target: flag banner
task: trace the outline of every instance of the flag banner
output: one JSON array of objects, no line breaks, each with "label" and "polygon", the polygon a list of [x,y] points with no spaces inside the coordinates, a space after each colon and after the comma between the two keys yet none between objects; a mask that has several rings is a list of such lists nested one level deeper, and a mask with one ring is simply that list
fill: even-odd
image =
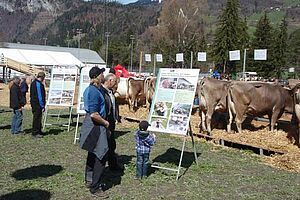
[{"label": "flag banner", "polygon": [[235,61],[240,60],[240,50],[236,50],[234,51],[229,51],[229,60],[231,61]]},{"label": "flag banner", "polygon": [[267,49],[255,49],[254,52],[254,60],[267,60]]}]

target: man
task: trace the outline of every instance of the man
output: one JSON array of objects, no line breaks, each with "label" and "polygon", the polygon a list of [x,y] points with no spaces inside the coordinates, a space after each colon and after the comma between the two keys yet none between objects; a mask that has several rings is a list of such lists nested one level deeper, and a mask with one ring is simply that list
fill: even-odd
[{"label": "man", "polygon": [[24,104],[26,104],[27,103],[26,94],[28,91],[28,86],[26,80],[26,79],[24,76],[21,81],[20,87],[22,95],[24,99]]},{"label": "man", "polygon": [[88,154],[86,163],[85,176],[86,184],[91,181],[89,184],[90,192],[96,196],[105,198],[108,197],[103,190],[100,183],[104,172],[108,149],[108,143],[107,138],[109,123],[106,119],[105,101],[103,96],[100,90],[100,86],[104,79],[103,72],[106,70],[103,68],[93,67],[89,72],[89,76],[91,80],[90,84],[85,90],[83,95],[84,101],[84,106],[86,113],[85,119],[84,119],[80,134],[80,147],[83,149],[88,151]]},{"label": "man", "polygon": [[10,88],[10,108],[14,109],[13,110],[13,115],[11,127],[11,133],[14,134],[19,134],[23,132],[22,128],[22,124],[23,118],[22,108],[25,104],[24,100],[21,93],[20,84],[21,80],[19,77],[15,76],[12,81],[12,84]]},{"label": "man", "polygon": [[100,89],[105,99],[105,106],[106,110],[107,118],[106,118],[109,123],[109,127],[107,128],[110,130],[110,134],[108,138],[108,144],[109,148],[108,155],[108,163],[110,170],[124,170],[124,167],[119,165],[117,161],[117,156],[115,152],[116,147],[116,143],[114,134],[116,125],[116,122],[119,117],[115,98],[112,90],[116,87],[117,81],[117,77],[112,73],[110,73],[105,76],[103,85],[102,85]]},{"label": "man", "polygon": [[42,114],[45,110],[45,106],[46,102],[45,97],[45,88],[42,82],[44,81],[45,77],[45,73],[43,72],[39,72],[36,79],[31,83],[30,88],[30,102],[32,109],[33,116],[32,131],[32,136],[36,138],[40,138],[43,137],[42,128]]}]

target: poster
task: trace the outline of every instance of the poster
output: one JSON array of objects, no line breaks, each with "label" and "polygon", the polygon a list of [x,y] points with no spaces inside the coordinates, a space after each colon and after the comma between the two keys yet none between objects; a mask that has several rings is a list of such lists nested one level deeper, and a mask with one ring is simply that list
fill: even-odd
[{"label": "poster", "polygon": [[267,60],[267,49],[255,49],[254,52],[254,60]]},{"label": "poster", "polygon": [[234,51],[229,51],[229,60],[231,61],[235,61],[240,60],[240,50],[236,50]]},{"label": "poster", "polygon": [[183,53],[177,53],[176,56],[176,62],[184,62],[184,57]]},{"label": "poster", "polygon": [[206,60],[206,52],[198,52],[198,61],[200,61],[205,62]]},{"label": "poster", "polygon": [[48,97],[47,105],[60,106],[73,106],[73,102],[75,91],[77,72],[78,68],[75,66],[64,66],[60,67],[53,67],[51,71],[51,78],[49,90]]},{"label": "poster", "polygon": [[156,61],[159,62],[163,62],[163,59],[162,54],[156,54]]},{"label": "poster", "polygon": [[[81,69],[80,75],[79,88],[77,104],[77,113],[80,114],[85,114],[84,103],[83,98],[83,94],[85,90],[89,85],[90,83],[89,72],[92,67],[85,67]],[[109,68],[106,68],[104,75],[108,74],[109,72]],[[97,67],[101,68],[105,68],[106,66],[104,65],[102,65]]]},{"label": "poster", "polygon": [[145,61],[147,62],[151,62],[151,54],[145,54]]},{"label": "poster", "polygon": [[199,69],[180,69],[160,68],[159,74],[158,74],[155,92],[152,105],[149,113],[148,120],[151,126],[147,129],[150,131],[174,134],[186,135],[189,125],[190,117],[198,79]]}]

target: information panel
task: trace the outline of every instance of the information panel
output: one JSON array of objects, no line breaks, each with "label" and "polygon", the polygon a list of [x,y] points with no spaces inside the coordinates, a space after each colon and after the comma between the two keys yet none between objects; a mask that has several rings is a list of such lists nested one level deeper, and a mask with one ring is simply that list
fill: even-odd
[{"label": "information panel", "polygon": [[[90,83],[89,72],[92,67],[85,67],[81,69],[80,77],[79,90],[78,94],[77,109],[77,113],[80,114],[84,114],[86,113],[84,108],[83,95],[83,94],[85,90],[89,85]],[[109,72],[109,68],[106,68],[104,75],[108,74]],[[104,68],[107,66],[103,65],[100,65],[99,68]]]},{"label": "information panel", "polygon": [[73,103],[75,91],[77,72],[78,68],[75,66],[65,66],[61,67],[53,67],[51,71],[51,78],[49,90],[48,97],[47,105],[60,106],[73,106]]},{"label": "information panel", "polygon": [[189,127],[189,122],[191,113],[198,79],[199,69],[180,69],[160,68],[159,74],[158,74],[155,92],[154,99],[148,118],[148,120],[151,125],[148,129],[149,131],[185,135]]}]

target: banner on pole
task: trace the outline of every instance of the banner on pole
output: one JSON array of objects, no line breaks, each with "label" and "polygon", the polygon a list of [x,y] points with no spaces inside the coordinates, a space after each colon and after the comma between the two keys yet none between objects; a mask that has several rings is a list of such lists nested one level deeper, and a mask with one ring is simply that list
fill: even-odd
[{"label": "banner on pole", "polygon": [[177,53],[176,56],[176,62],[184,62],[184,54],[182,53]]},{"label": "banner on pole", "polygon": [[147,62],[151,62],[151,54],[145,54],[145,61]]},{"label": "banner on pole", "polygon": [[233,51],[229,51],[229,60],[231,61],[235,61],[240,60],[240,50],[235,50]]},{"label": "banner on pole", "polygon": [[186,135],[189,127],[189,122],[193,104],[197,82],[198,80],[199,69],[182,69],[160,68],[159,74],[158,74],[155,92],[152,105],[149,113],[148,120],[151,125],[148,129],[150,131],[168,133],[173,134]]},{"label": "banner on pole", "polygon": [[159,62],[163,62],[163,59],[162,54],[156,54],[156,61]]},{"label": "banner on pole", "polygon": [[75,66],[63,66],[59,67],[53,67],[51,71],[51,78],[49,90],[48,97],[47,105],[62,106],[73,106],[73,102],[74,98],[75,90],[76,83],[77,73],[78,68]]},{"label": "banner on pole", "polygon": [[206,60],[206,52],[198,52],[198,61],[200,61],[205,62]]},{"label": "banner on pole", "polygon": [[254,52],[254,60],[267,60],[267,49],[255,49]]},{"label": "banner on pole", "polygon": [[[84,114],[86,113],[84,107],[83,94],[85,90],[89,85],[90,83],[89,72],[92,67],[85,67],[83,68],[82,69],[80,75],[79,89],[78,93],[77,108],[77,113],[80,114]],[[105,65],[100,65],[99,68],[104,68],[105,69],[104,76],[108,74],[109,72],[109,68],[105,68],[105,67],[107,66]]]}]

